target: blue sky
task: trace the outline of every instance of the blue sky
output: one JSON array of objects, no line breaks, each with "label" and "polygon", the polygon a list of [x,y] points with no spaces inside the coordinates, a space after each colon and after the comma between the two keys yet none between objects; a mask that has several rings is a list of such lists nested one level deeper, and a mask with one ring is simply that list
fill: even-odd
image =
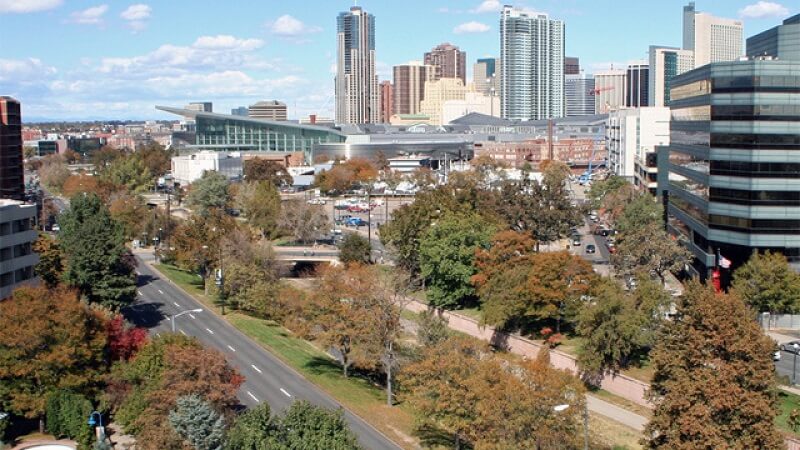
[{"label": "blue sky", "polygon": [[[314,113],[331,117],[333,106],[333,75],[336,47],[335,15],[351,7],[353,2],[329,0],[131,0],[0,0],[0,95],[11,94],[23,102],[23,119],[29,121],[44,119],[147,119],[175,117],[155,110],[154,104],[183,105],[190,101],[213,101],[215,111],[228,113],[230,108],[266,99],[285,100],[292,118]],[[587,73],[645,57],[650,44],[681,46],[681,0],[527,0],[517,2],[490,0],[359,0],[359,5],[376,16],[376,41],[379,78],[391,79],[391,65],[422,58],[423,53],[441,42],[453,42],[467,52],[469,69],[476,58],[499,54],[498,10],[504,2],[546,13],[566,23],[566,55],[579,57]],[[697,10],[745,21],[745,38],[780,23],[786,17],[800,12],[797,0],[697,0]]]}]

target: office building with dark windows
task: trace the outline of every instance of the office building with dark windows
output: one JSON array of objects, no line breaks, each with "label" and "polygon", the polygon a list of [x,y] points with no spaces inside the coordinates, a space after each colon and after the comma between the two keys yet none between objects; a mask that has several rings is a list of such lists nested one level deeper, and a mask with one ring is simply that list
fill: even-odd
[{"label": "office building with dark windows", "polygon": [[746,39],[746,53],[748,57],[771,57],[783,60],[800,60],[800,13],[783,21],[782,24]]},{"label": "office building with dark windows", "polygon": [[669,232],[686,244],[695,257],[690,272],[705,278],[715,265],[717,252],[733,262],[732,270],[745,263],[754,250],[773,250],[785,254],[796,269],[800,269],[800,61],[750,60],[713,63],[673,77],[670,96],[671,116],[669,145],[658,149],[658,188],[665,201]]},{"label": "office building with dark windows", "polygon": [[21,200],[24,196],[24,181],[23,146],[21,120],[21,109],[19,101],[7,96],[0,96],[0,198]]}]

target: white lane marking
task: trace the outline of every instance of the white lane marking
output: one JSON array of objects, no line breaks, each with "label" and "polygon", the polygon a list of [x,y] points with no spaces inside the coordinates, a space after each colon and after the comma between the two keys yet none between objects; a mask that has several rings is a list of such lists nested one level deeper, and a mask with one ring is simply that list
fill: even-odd
[{"label": "white lane marking", "polygon": [[183,335],[187,335],[183,330],[179,330],[181,334],[182,333]]},{"label": "white lane marking", "polygon": [[259,402],[259,400],[249,391],[247,391],[247,393],[254,401]]},{"label": "white lane marking", "polygon": [[262,373],[262,371],[254,365],[251,364],[251,367],[259,373]]},{"label": "white lane marking", "polygon": [[288,397],[292,397],[291,396],[285,389],[281,388],[280,387],[280,391]]},{"label": "white lane marking", "polygon": [[232,346],[228,345],[227,346],[232,352],[236,352],[236,351]]},{"label": "white lane marking", "polygon": [[180,307],[180,306],[177,302],[173,302],[173,303],[176,307]]},{"label": "white lane marking", "polygon": [[139,290],[137,290],[138,295],[143,296],[144,296],[142,292]]},{"label": "white lane marking", "polygon": [[213,335],[214,333],[211,329],[207,328],[206,327],[207,332]]},{"label": "white lane marking", "polygon": [[190,313],[189,315],[192,319],[196,319],[196,317],[192,314]]},{"label": "white lane marking", "polygon": [[163,295],[164,293],[162,290],[158,289],[158,292]]}]

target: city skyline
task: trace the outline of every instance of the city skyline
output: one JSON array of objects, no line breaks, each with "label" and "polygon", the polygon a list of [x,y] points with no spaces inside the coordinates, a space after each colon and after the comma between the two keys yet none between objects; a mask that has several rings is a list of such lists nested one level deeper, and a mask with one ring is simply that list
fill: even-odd
[{"label": "city skyline", "polygon": [[[65,2],[57,0],[0,0],[0,41],[19,43],[5,46],[0,61],[0,94],[12,95],[23,103],[23,120],[140,119],[165,119],[169,116],[154,110],[154,104],[182,104],[192,101],[212,101],[219,112],[270,98],[286,102],[291,119],[312,113],[333,117],[337,14],[353,5],[349,2],[305,2],[302,6],[234,3],[221,10],[214,4],[199,4],[190,11],[180,5],[163,2],[100,4],[85,1]],[[467,79],[472,79],[472,66],[478,58],[499,56],[499,11],[503,2],[488,0],[430,3],[416,1],[400,4],[370,0],[358,3],[376,18],[376,70],[380,81],[391,80],[391,66],[422,58],[425,52],[446,41],[467,51]],[[680,47],[682,9],[688,2],[672,0],[651,4],[596,2],[577,1],[507,2],[513,5],[539,11],[566,23],[566,55],[579,57],[587,74],[645,58],[649,45]],[[788,3],[739,0],[728,2],[697,1],[697,10],[744,21],[744,38],[749,37],[774,26],[799,9]],[[598,34],[596,23],[617,26],[619,31]],[[658,21],[638,20],[643,14],[660,17]]]}]

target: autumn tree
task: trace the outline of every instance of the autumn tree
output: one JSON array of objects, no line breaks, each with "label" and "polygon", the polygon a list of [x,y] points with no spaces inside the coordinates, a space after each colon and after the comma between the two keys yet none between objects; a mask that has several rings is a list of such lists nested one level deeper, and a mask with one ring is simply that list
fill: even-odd
[{"label": "autumn tree", "polygon": [[43,287],[25,287],[15,290],[10,299],[0,302],[0,406],[3,410],[31,419],[39,418],[41,430],[48,394],[63,389],[93,397],[96,393],[106,368],[104,353],[106,342],[103,320],[98,312],[92,311],[79,301],[75,293],[64,289],[49,290]]},{"label": "autumn tree", "polygon": [[786,257],[780,253],[767,251],[763,253],[754,252],[746,263],[734,271],[732,288],[756,313],[769,312],[773,314],[779,314],[796,313],[800,308],[800,276],[791,268]]},{"label": "autumn tree", "polygon": [[631,185],[624,177],[613,175],[606,179],[593,182],[586,197],[591,201],[592,208],[597,209],[601,208],[607,196],[611,195],[616,191],[624,186]]},{"label": "autumn tree", "polygon": [[104,146],[93,153],[90,159],[91,164],[93,165],[96,171],[102,173],[116,161],[125,158],[125,153],[121,150],[108,146]]},{"label": "autumn tree", "polygon": [[340,193],[365,184],[373,182],[377,179],[378,173],[376,168],[369,160],[361,158],[351,158],[344,162],[336,164],[328,171],[324,171],[318,174],[315,179],[315,183],[322,191],[329,192],[336,192]]},{"label": "autumn tree", "polygon": [[63,184],[61,191],[62,195],[69,197],[84,193],[92,193],[97,194],[99,190],[99,186],[97,178],[89,175],[82,174],[80,175],[72,175],[67,178]]},{"label": "autumn tree", "polygon": [[109,211],[113,219],[122,225],[124,235],[126,240],[133,240],[140,236],[145,224],[143,218],[147,216],[149,211],[142,197],[124,192],[119,192],[111,195],[109,202]]},{"label": "autumn tree", "polygon": [[[607,193],[600,204],[600,213],[604,215],[612,223],[617,223],[624,210],[635,200],[641,201],[646,199],[647,194],[640,192],[630,183],[626,183],[618,188]],[[639,205],[644,206],[644,201]],[[625,229],[625,224],[622,228]]]},{"label": "autumn tree", "polygon": [[40,180],[43,186],[50,191],[60,194],[64,184],[71,174],[63,158],[59,155],[48,155],[42,159],[42,165],[38,171]]},{"label": "autumn tree", "polygon": [[447,216],[430,227],[420,243],[420,264],[421,274],[426,283],[428,301],[432,306],[450,309],[464,306],[475,297],[475,289],[470,280],[476,273],[474,262],[476,249],[487,247],[493,231],[493,225],[477,214],[472,215],[457,215]]},{"label": "autumn tree", "polygon": [[59,244],[65,253],[67,264],[63,279],[76,289],[91,302],[98,303],[115,310],[134,301],[136,288],[133,262],[125,245],[122,225],[111,217],[109,210],[95,194],[74,196],[71,200],[69,208],[60,216],[61,230],[59,237]]},{"label": "autumn tree", "polygon": [[174,409],[168,413],[169,421],[175,431],[179,435],[196,450],[222,450],[225,436],[226,423],[223,416],[201,397],[194,394],[190,394],[178,398]]},{"label": "autumn tree", "polygon": [[102,171],[101,178],[109,184],[123,188],[126,192],[133,193],[140,193],[147,192],[154,185],[155,179],[146,165],[142,162],[140,158],[131,155],[116,159]]},{"label": "autumn tree", "polygon": [[200,179],[193,182],[186,198],[186,202],[187,206],[203,217],[209,216],[211,209],[222,210],[229,204],[230,200],[228,189],[228,181],[225,175],[219,173],[214,171],[206,171]]},{"label": "autumn tree", "polygon": [[433,309],[429,309],[421,312],[417,315],[417,330],[416,335],[417,343],[423,347],[427,347],[436,345],[447,339],[451,334],[449,328],[447,319]]},{"label": "autumn tree", "polygon": [[275,238],[278,230],[278,222],[281,215],[281,201],[280,196],[276,188],[270,181],[249,182],[239,185],[238,193],[235,198],[235,203],[242,213],[247,219],[250,225],[261,232],[264,237],[269,238]]},{"label": "autumn tree", "polygon": [[284,166],[278,162],[257,158],[245,160],[243,165],[244,179],[248,182],[268,181],[275,187],[291,186],[294,182],[292,177]]},{"label": "autumn tree", "polygon": [[339,260],[345,264],[350,263],[368,264],[371,263],[371,245],[368,239],[360,234],[350,232],[352,233],[346,233],[342,241],[339,245]]},{"label": "autumn tree", "polygon": [[35,271],[46,287],[51,289],[56,287],[60,283],[64,269],[64,256],[59,246],[58,242],[44,233],[40,233],[39,238],[33,243],[32,250],[39,255],[39,261],[35,267]]},{"label": "autumn tree", "polygon": [[649,396],[656,406],[653,416],[644,433],[643,445],[653,449],[728,448],[742,448],[780,449],[785,447],[782,437],[776,429],[777,401],[773,362],[771,358],[775,345],[763,332],[742,300],[735,295],[715,294],[712,288],[693,281],[687,287],[677,309],[676,317],[665,325],[651,354],[651,359],[655,371]]},{"label": "autumn tree", "polygon": [[648,222],[643,219],[637,226],[635,221],[625,227],[627,231],[621,232],[617,240],[617,252],[611,256],[611,261],[618,273],[630,276],[640,271],[656,274],[664,285],[666,282],[666,276],[668,272],[675,272],[683,269],[684,265],[690,261],[691,253],[680,243],[667,234],[662,224],[654,221]]},{"label": "autumn tree", "polygon": [[199,273],[205,278],[207,269],[215,264],[219,257],[221,238],[238,227],[234,219],[220,211],[209,211],[209,216],[192,215],[185,221],[177,226],[171,241],[171,255],[177,266],[183,269]]},{"label": "autumn tree", "polygon": [[147,342],[147,329],[136,327],[126,321],[121,314],[118,314],[106,322],[106,331],[108,338],[108,344],[109,356],[112,361],[127,360],[134,356]]},{"label": "autumn tree", "polygon": [[171,162],[172,152],[165,149],[164,146],[154,141],[138,146],[135,151],[134,156],[142,162],[149,172],[152,179],[160,176],[167,172],[171,169]]},{"label": "autumn tree", "polygon": [[288,233],[298,242],[305,244],[312,242],[319,235],[327,232],[330,228],[330,219],[320,205],[312,205],[301,199],[294,199],[286,202],[282,205],[279,221],[279,226]]},{"label": "autumn tree", "polygon": [[282,302],[278,295],[279,287],[278,267],[274,252],[270,244],[263,240],[254,240],[245,230],[235,229],[223,237],[220,244],[224,262],[225,274],[225,295],[230,305],[259,317],[273,319],[277,319],[281,316]]}]

